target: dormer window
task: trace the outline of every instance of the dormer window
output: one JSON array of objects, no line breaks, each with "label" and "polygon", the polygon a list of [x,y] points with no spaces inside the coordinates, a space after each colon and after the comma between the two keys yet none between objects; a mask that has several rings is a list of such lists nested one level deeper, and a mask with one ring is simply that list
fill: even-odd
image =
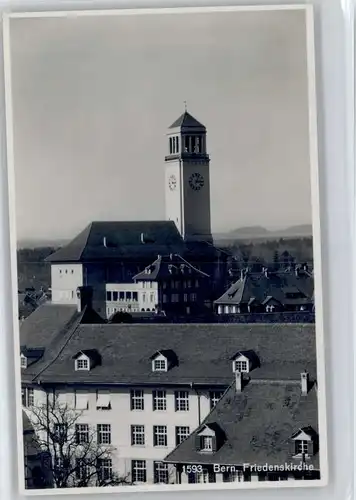
[{"label": "dormer window", "polygon": [[232,361],[232,368],[234,373],[238,372],[243,373],[248,373],[252,370],[260,366],[260,363],[258,357],[254,351],[250,350],[240,351],[230,358]]},{"label": "dormer window", "polygon": [[151,358],[152,364],[152,372],[166,372],[170,369],[177,365],[178,362],[176,354],[171,350],[164,349],[156,352]]},{"label": "dormer window", "polygon": [[167,371],[167,360],[165,359],[155,359],[153,362],[153,371]]},{"label": "dormer window", "polygon": [[298,430],[291,438],[291,453],[294,458],[308,458],[314,455],[316,451],[317,445],[317,435],[313,429],[309,427],[304,428]]},{"label": "dormer window", "polygon": [[92,369],[97,365],[101,365],[101,357],[98,351],[94,349],[79,351],[76,355],[72,356],[75,361],[75,371],[88,371]]},{"label": "dormer window", "polygon": [[295,440],[296,449],[296,451],[295,449],[297,455],[308,454],[308,441],[306,440],[297,440],[296,442]]},{"label": "dormer window", "polygon": [[226,439],[226,435],[219,425],[215,423],[207,423],[198,431],[195,437],[196,441],[196,450],[203,453],[215,453],[224,443]]},{"label": "dormer window", "polygon": [[213,437],[211,436],[201,436],[201,451],[213,451]]},{"label": "dormer window", "polygon": [[85,357],[81,357],[83,358],[78,358],[76,361],[76,370],[89,370],[90,368],[89,359]]},{"label": "dormer window", "polygon": [[22,370],[23,369],[27,368],[27,357],[22,354],[21,355],[20,360]]},{"label": "dormer window", "polygon": [[247,373],[249,371],[248,368],[248,362],[243,360],[238,360],[236,361],[235,362],[235,367],[234,371],[237,372],[243,372]]}]

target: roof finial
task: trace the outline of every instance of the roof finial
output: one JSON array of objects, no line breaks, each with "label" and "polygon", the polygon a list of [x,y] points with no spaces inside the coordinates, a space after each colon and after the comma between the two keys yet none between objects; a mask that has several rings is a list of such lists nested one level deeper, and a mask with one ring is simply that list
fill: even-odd
[{"label": "roof finial", "polygon": [[187,112],[187,102],[185,99],[184,102],[185,112]]}]

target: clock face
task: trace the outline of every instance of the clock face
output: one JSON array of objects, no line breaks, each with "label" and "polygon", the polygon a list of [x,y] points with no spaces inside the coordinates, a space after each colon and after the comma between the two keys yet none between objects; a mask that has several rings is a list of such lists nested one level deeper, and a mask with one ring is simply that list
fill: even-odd
[{"label": "clock face", "polygon": [[199,173],[194,173],[190,176],[189,180],[189,184],[192,189],[196,191],[200,190],[204,185],[204,177]]},{"label": "clock face", "polygon": [[173,175],[172,174],[169,178],[168,185],[169,183],[169,187],[171,191],[175,190],[177,186],[177,180],[175,176]]}]

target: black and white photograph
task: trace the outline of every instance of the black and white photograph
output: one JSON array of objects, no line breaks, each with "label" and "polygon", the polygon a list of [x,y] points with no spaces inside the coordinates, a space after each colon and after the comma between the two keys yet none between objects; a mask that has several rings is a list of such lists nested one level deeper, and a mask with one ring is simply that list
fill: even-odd
[{"label": "black and white photograph", "polygon": [[23,492],[60,489],[109,492],[320,486],[327,484],[327,462],[319,200],[314,60],[313,13],[309,6],[273,6],[30,13],[8,14],[4,21],[7,140],[15,348],[19,480]]}]

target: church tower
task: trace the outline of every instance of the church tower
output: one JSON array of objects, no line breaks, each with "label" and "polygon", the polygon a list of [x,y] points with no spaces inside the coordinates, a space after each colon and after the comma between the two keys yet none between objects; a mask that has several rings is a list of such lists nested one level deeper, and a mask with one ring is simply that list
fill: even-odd
[{"label": "church tower", "polygon": [[166,219],[174,221],[180,233],[186,241],[207,241],[212,242],[210,212],[210,195],[209,156],[206,149],[206,128],[186,111],[170,126],[167,136],[168,153],[165,159],[165,165]]}]

